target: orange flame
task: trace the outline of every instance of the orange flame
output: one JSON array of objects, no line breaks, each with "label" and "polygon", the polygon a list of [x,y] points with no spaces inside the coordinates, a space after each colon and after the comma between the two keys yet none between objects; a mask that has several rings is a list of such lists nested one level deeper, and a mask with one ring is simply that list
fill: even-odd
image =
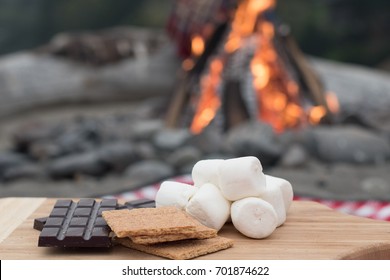
[{"label": "orange flame", "polygon": [[200,56],[203,52],[205,47],[205,44],[203,39],[200,35],[196,35],[192,38],[191,45],[192,54],[196,56]]},{"label": "orange flame", "polygon": [[[259,43],[251,62],[251,70],[253,77],[253,86],[256,91],[259,102],[259,118],[272,126],[276,132],[281,132],[288,128],[298,127],[303,121],[304,112],[300,105],[298,97],[299,88],[296,82],[290,77],[277,53],[273,43],[273,39],[275,34],[274,25],[263,18],[256,25],[255,35],[257,36]],[[267,5],[266,7],[271,8],[275,1],[264,1]],[[257,9],[264,11],[260,6]],[[263,3],[261,0],[256,2]],[[258,3],[255,5],[261,5]]]},{"label": "orange flame", "polygon": [[217,88],[220,82],[220,79],[223,68],[223,64],[220,59],[216,58],[211,62],[209,67],[210,71],[209,75],[202,78],[201,83],[201,92],[200,97],[196,111],[190,128],[191,132],[195,134],[199,134],[213,119],[217,111],[220,106],[220,99],[217,92]]},{"label": "orange flame", "polygon": [[262,61],[259,59],[253,59],[251,62],[251,70],[254,77],[254,79],[253,83],[256,90],[260,90],[264,88],[268,83],[270,78],[270,70],[266,64]]},{"label": "orange flame", "polygon": [[312,124],[318,124],[321,120],[326,114],[326,109],[322,106],[315,106],[311,108],[309,112],[309,122]]},{"label": "orange flame", "polygon": [[255,0],[242,0],[235,13],[232,23],[232,29],[228,37],[227,43],[225,46],[225,50],[229,53],[233,52],[240,47],[241,42],[243,38],[250,36],[253,32],[255,28],[257,20],[259,14],[275,6],[275,0],[261,0],[263,1]]},{"label": "orange flame", "polygon": [[[228,36],[224,47],[225,53],[213,59],[209,65],[209,73],[201,78],[200,93],[191,128],[192,133],[199,133],[214,119],[221,102],[217,89],[220,84],[224,63],[224,56],[233,52],[245,45],[247,40],[253,40],[257,42],[257,47],[250,62],[250,68],[253,78],[253,86],[257,96],[259,111],[258,118],[270,124],[276,132],[282,132],[288,128],[296,128],[308,122],[312,124],[318,124],[327,112],[324,106],[314,106],[308,110],[304,110],[299,97],[300,89],[296,81],[291,77],[282,61],[278,56],[274,43],[275,30],[273,24],[261,16],[263,12],[274,7],[276,0],[241,0],[232,20],[231,30]],[[192,38],[192,52],[194,56],[200,56],[204,50],[204,40],[198,35]],[[326,98],[327,105],[331,112],[336,112],[340,109],[335,93],[327,93]],[[185,63],[187,69],[192,67],[193,60]]]}]

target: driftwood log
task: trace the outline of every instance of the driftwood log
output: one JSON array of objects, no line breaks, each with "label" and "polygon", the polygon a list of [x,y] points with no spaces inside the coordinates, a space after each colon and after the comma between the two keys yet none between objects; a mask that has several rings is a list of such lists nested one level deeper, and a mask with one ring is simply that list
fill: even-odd
[{"label": "driftwood log", "polygon": [[[109,30],[91,35],[90,33],[63,34],[57,37],[47,45],[34,50],[30,50],[6,55],[0,58],[0,117],[7,116],[21,111],[39,107],[70,103],[94,102],[122,100],[133,100],[155,96],[167,95],[171,94],[176,80],[176,72],[178,68],[178,63],[173,46],[169,42],[163,30],[142,29],[129,27]],[[119,60],[117,54],[112,48],[117,42],[124,50],[127,42],[127,52]],[[97,49],[95,53],[87,50],[91,45],[91,40],[97,42]],[[91,57],[77,56],[83,53],[89,53]],[[106,42],[110,42],[108,49],[104,49]]]}]

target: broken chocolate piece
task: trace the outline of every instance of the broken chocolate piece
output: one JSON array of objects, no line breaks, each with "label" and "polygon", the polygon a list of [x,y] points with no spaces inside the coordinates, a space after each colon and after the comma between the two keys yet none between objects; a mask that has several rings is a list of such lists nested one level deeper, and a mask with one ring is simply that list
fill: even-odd
[{"label": "broken chocolate piece", "polygon": [[81,199],[77,202],[70,200],[58,200],[44,225],[38,241],[38,246],[43,247],[111,247],[111,239],[109,235],[111,231],[107,224],[101,216],[102,211],[115,210],[117,207],[117,199],[104,199],[100,201],[96,201],[93,199]]},{"label": "broken chocolate piece", "polygon": [[33,228],[37,230],[42,231],[43,228],[48,218],[49,217],[40,217],[42,218],[38,218],[34,219],[34,223]]},{"label": "broken chocolate piece", "polygon": [[130,201],[125,203],[123,207],[120,209],[126,209],[126,208],[130,210],[136,208],[155,208],[155,202],[154,200],[146,199],[137,199],[139,200]]}]

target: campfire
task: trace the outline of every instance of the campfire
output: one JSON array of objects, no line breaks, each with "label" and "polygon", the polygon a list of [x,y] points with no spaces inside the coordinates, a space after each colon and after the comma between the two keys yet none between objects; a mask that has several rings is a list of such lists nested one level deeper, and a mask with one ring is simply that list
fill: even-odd
[{"label": "campfire", "polygon": [[[180,53],[183,57],[181,78],[167,115],[167,125],[171,127],[189,127],[193,134],[199,134],[210,124],[223,131],[247,120],[257,120],[270,124],[276,133],[308,125],[333,121],[331,116],[339,110],[337,100],[334,93],[324,91],[320,80],[311,68],[292,37],[288,26],[278,23],[274,10],[276,4],[276,0],[240,0],[238,1],[213,1],[206,3],[199,1],[191,7],[195,11],[186,17],[185,1],[177,1],[170,20],[169,29],[172,36],[178,43]],[[199,9],[208,13],[198,13]]]}]

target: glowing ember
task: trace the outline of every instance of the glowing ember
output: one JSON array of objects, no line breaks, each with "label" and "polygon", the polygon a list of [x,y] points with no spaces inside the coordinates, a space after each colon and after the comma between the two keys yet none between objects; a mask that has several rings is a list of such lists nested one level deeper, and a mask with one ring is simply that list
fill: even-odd
[{"label": "glowing ember", "polygon": [[197,35],[192,38],[191,46],[192,54],[196,56],[200,56],[203,53],[205,45],[204,46],[204,41],[202,37],[198,35]]},{"label": "glowing ember", "polygon": [[326,110],[325,109],[323,106],[315,106],[311,108],[309,112],[309,122],[312,124],[318,124],[321,120],[326,114]]}]

